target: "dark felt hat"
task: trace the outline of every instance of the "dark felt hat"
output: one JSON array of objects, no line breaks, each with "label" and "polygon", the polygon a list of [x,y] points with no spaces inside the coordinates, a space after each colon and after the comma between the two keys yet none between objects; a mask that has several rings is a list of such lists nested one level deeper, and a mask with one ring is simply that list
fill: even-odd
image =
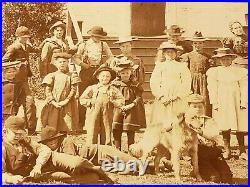
[{"label": "dark felt hat", "polygon": [[107,32],[104,31],[102,27],[98,26],[95,26],[93,27],[86,33],[92,36],[104,37],[107,36]]},{"label": "dark felt hat", "polygon": [[105,71],[109,71],[111,75],[111,80],[110,81],[114,80],[116,76],[116,72],[106,65],[104,64],[102,65],[94,72],[93,77],[95,79],[97,79],[97,75],[98,76],[100,72]]},{"label": "dark felt hat", "polygon": [[197,30],[194,34],[192,39],[190,40],[194,42],[195,41],[204,41],[209,40],[207,38],[203,37],[202,33],[198,31]]},{"label": "dark felt hat", "polygon": [[26,124],[24,118],[23,118],[16,116],[9,116],[11,117],[7,118],[4,124],[4,125],[6,129],[10,129],[12,131],[16,133],[26,133],[25,128]]},{"label": "dark felt hat", "polygon": [[55,139],[61,137],[66,136],[66,134],[62,134],[57,132],[55,128],[48,126],[46,126],[46,127],[42,129],[41,134],[41,141],[40,139],[39,143],[44,143]]}]

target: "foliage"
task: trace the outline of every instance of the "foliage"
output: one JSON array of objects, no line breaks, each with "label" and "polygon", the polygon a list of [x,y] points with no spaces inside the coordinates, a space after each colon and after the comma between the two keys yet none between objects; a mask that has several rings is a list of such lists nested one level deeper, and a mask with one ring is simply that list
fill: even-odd
[{"label": "foliage", "polygon": [[49,35],[49,29],[52,24],[59,20],[63,20],[65,17],[65,3],[55,2],[41,2],[37,3],[33,2],[3,2],[2,5],[2,46],[3,50],[12,43],[15,38],[15,31],[18,26],[24,26],[28,27],[31,31],[32,38],[31,39],[36,45],[38,44]]}]

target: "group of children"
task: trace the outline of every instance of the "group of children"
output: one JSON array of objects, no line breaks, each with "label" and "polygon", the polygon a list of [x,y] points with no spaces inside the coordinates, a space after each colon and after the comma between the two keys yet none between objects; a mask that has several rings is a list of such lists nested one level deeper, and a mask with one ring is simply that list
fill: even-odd
[{"label": "group of children", "polygon": [[[69,44],[64,43],[63,34],[65,30],[65,24],[60,22],[53,25],[50,30],[53,35],[52,39],[46,39],[43,44],[41,67],[45,67],[42,82],[46,96],[45,105],[42,110],[41,117],[43,128],[52,127],[57,132],[65,132],[82,130],[80,125],[84,120],[87,133],[87,145],[98,144],[113,145],[121,151],[121,138],[124,131],[128,134],[128,147],[135,142],[135,133],[138,129],[146,127],[146,121],[144,104],[142,96],[143,90],[142,85],[144,81],[145,72],[142,60],[132,54],[132,45],[133,39],[129,37],[120,37],[117,43],[123,53],[115,58],[106,43],[100,40],[108,34],[101,27],[95,26],[89,31],[90,39],[86,42],[79,44],[78,48],[70,49]],[[168,31],[170,38],[167,42],[163,42],[158,49],[154,70],[150,79],[150,86],[155,99],[149,122],[155,124],[163,123],[167,129],[177,114],[185,112],[188,104],[185,99],[192,93],[202,95],[205,105],[205,114],[214,117],[222,132],[225,148],[225,158],[230,158],[230,131],[235,129],[240,148],[240,156],[246,159],[244,143],[244,136],[241,132],[245,130],[244,122],[247,105],[247,70],[236,65],[246,63],[245,48],[248,46],[244,43],[243,50],[235,50],[243,47],[238,45],[232,45],[232,50],[244,52],[244,56],[231,52],[230,48],[219,48],[212,57],[204,53],[204,46],[206,39],[200,32],[196,32],[192,38],[193,50],[187,51],[188,47],[177,38],[183,33],[179,26],[173,25]],[[9,61],[17,61],[16,50],[11,48],[4,57]],[[230,25],[238,40],[245,37],[244,33],[237,31],[239,22]],[[80,65],[81,69],[79,76],[75,68],[71,72],[69,65]],[[21,33],[20,38],[28,38],[29,34]],[[23,46],[18,44],[18,50],[27,50]],[[19,81],[27,86],[27,79]],[[12,55],[16,59],[9,59],[8,54]],[[30,95],[28,85],[25,91]],[[12,85],[18,86],[15,80]],[[13,80],[7,80],[8,85]],[[221,64],[215,68],[214,64]],[[22,28],[27,33],[27,28]],[[6,64],[12,67],[14,64]],[[21,96],[17,95],[17,100]]]}]

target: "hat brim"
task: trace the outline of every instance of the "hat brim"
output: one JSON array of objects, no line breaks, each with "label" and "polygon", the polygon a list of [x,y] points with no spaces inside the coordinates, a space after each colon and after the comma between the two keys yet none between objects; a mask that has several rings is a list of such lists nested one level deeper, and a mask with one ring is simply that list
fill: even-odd
[{"label": "hat brim", "polygon": [[189,41],[196,42],[202,42],[210,40],[207,38],[192,38],[188,40],[191,40]]},{"label": "hat brim", "polygon": [[211,57],[214,58],[219,58],[227,56],[232,56],[230,57],[235,58],[238,56],[235,54],[218,54]]},{"label": "hat brim", "polygon": [[42,140],[38,141],[38,143],[45,143],[51,141],[60,137],[67,136],[66,132],[65,134],[58,133],[58,134],[52,137]]},{"label": "hat brim", "polygon": [[20,36],[18,37],[22,37],[25,38],[23,37],[29,38],[32,36],[28,35],[22,35],[24,36]]},{"label": "hat brim", "polygon": [[119,72],[123,71],[124,69],[128,69],[135,70],[139,68],[139,65],[135,65],[131,67],[116,67],[116,71]]},{"label": "hat brim", "polygon": [[26,129],[21,129],[15,130],[17,129],[11,129],[11,128],[9,129],[15,133],[21,133],[19,134],[24,133],[28,133],[24,130]]},{"label": "hat brim", "polygon": [[90,36],[94,36],[103,38],[107,36],[107,32],[103,32],[102,34],[97,34],[92,32],[92,30],[90,30],[86,33],[90,35]]},{"label": "hat brim", "polygon": [[110,81],[114,80],[116,77],[116,72],[113,70],[109,68],[103,68],[99,70],[96,70],[93,75],[93,79],[96,80],[98,75],[99,75],[100,72],[105,71],[109,71],[111,75],[111,80]]},{"label": "hat brim", "polygon": [[54,29],[57,27],[62,27],[65,31],[66,29],[66,25],[63,23],[60,24],[52,26],[49,30],[49,33],[53,33]]},{"label": "hat brim", "polygon": [[159,47],[158,50],[171,49],[173,49],[179,51],[183,51],[183,49],[178,47],[174,48],[175,47]]},{"label": "hat brim", "polygon": [[139,39],[132,39],[128,40],[125,40],[121,41],[123,40],[115,42],[112,44],[120,44],[124,43],[131,42],[138,40]]}]

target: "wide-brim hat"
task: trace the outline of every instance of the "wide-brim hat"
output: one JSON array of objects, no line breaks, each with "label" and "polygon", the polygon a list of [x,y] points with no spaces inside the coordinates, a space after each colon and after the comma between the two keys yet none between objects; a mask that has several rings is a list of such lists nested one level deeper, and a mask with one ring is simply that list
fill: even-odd
[{"label": "wide-brim hat", "polygon": [[107,32],[104,31],[102,27],[98,26],[95,26],[93,27],[86,33],[92,36],[104,37],[107,36]]},{"label": "wide-brim hat", "polygon": [[114,80],[116,77],[116,72],[106,65],[101,65],[94,73],[93,75],[93,79],[97,79],[97,75],[98,76],[100,72],[105,71],[109,71],[111,75],[111,80],[110,81]]},{"label": "wide-brim hat", "polygon": [[134,62],[130,60],[125,57],[124,57],[120,59],[119,60],[119,61],[116,66],[115,68],[116,72],[119,72],[125,69],[128,69],[135,70],[139,68],[139,65],[135,64],[132,63]]},{"label": "wide-brim hat", "polygon": [[248,59],[247,58],[239,57],[235,59],[232,61],[232,64],[234,64],[248,66]]},{"label": "wide-brim hat", "polygon": [[204,103],[204,99],[201,95],[197,94],[192,94],[188,96],[187,101],[189,103]]},{"label": "wide-brim hat", "polygon": [[14,132],[17,133],[26,133],[25,128],[26,124],[24,118],[16,116],[10,116],[9,119],[8,117],[4,123],[4,125],[5,129],[9,129]]},{"label": "wide-brim hat", "polygon": [[137,39],[130,36],[123,36],[119,37],[119,38],[117,42],[114,42],[114,44],[119,44],[123,43],[130,42],[137,40]]},{"label": "wide-brim hat", "polygon": [[185,32],[183,28],[182,28],[177,25],[171,25],[169,29],[166,28],[164,31],[164,33],[168,34],[169,35],[178,35],[176,36],[180,35],[179,36],[183,34]]},{"label": "wide-brim hat", "polygon": [[216,50],[215,51],[216,54],[211,57],[214,58],[220,58],[226,56],[233,56],[231,57],[235,58],[238,56],[236,54],[232,53],[231,49],[229,48],[219,48]]},{"label": "wide-brim hat", "polygon": [[158,49],[158,50],[169,49],[174,49],[178,51],[183,51],[183,48],[181,46],[177,46],[175,43],[169,42],[163,42]]},{"label": "wide-brim hat", "polygon": [[27,27],[23,26],[21,26],[17,28],[15,34],[16,37],[32,37],[30,35],[30,31]]},{"label": "wide-brim hat", "polygon": [[202,33],[198,31],[196,31],[193,36],[190,40],[194,42],[196,41],[199,42],[203,42],[208,40],[208,38],[203,37]]},{"label": "wide-brim hat", "polygon": [[65,23],[61,21],[58,21],[52,25],[49,30],[50,33],[54,33],[53,32],[56,27],[62,27],[65,31],[66,29],[66,24]]},{"label": "wide-brim hat", "polygon": [[42,129],[41,134],[40,141],[37,143],[43,143],[48,142],[52,140],[56,139],[60,137],[67,136],[66,133],[62,134],[63,133],[58,133],[55,128],[48,126],[46,126],[46,127]]}]

